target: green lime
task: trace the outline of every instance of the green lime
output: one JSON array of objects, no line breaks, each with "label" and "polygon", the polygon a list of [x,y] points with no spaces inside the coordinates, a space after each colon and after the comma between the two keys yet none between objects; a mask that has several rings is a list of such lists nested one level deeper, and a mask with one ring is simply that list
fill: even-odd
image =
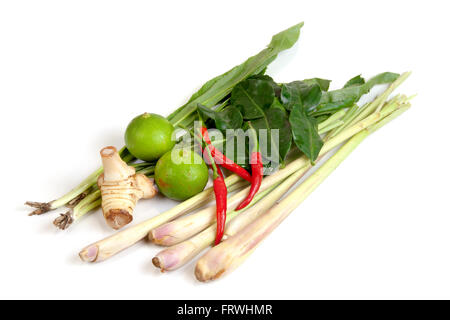
[{"label": "green lime", "polygon": [[175,148],[162,156],[158,161],[155,168],[155,180],[158,187],[162,194],[169,198],[182,201],[187,199],[195,195],[203,190],[207,184],[209,175],[208,168],[200,155],[189,149],[177,149]]},{"label": "green lime", "polygon": [[160,115],[148,113],[145,113],[134,118],[129,124],[125,133],[125,144],[132,155],[139,159],[146,161],[155,161],[168,151],[172,149],[176,142],[172,138],[174,128],[168,120]]}]

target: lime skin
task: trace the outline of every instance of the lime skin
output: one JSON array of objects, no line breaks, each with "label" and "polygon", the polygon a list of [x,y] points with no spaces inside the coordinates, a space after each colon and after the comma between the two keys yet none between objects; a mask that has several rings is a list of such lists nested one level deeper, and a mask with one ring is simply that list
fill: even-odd
[{"label": "lime skin", "polygon": [[134,118],[129,124],[125,133],[125,144],[132,155],[139,159],[146,161],[154,161],[160,158],[161,156],[174,147],[175,143],[172,139],[172,135],[174,131],[173,125],[165,118],[159,115],[150,113],[145,113]]},{"label": "lime skin", "polygon": [[158,161],[155,168],[155,181],[161,193],[167,197],[175,200],[182,201],[187,199],[203,191],[208,181],[209,172],[206,164],[200,155],[189,149],[179,149],[175,148],[162,156]]}]

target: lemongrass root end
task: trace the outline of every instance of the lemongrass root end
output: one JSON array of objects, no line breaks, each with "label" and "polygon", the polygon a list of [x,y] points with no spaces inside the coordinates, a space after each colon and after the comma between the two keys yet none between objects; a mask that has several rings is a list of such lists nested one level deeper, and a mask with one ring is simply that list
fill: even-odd
[{"label": "lemongrass root end", "polygon": [[95,262],[97,259],[99,251],[98,247],[96,245],[92,245],[87,247],[80,252],[79,255],[82,261],[87,262]]},{"label": "lemongrass root end", "polygon": [[226,272],[225,268],[218,270],[215,274],[205,273],[204,271],[209,269],[202,266],[203,261],[199,260],[196,266],[195,271],[195,276],[198,281],[202,282],[206,282],[218,279],[219,278]]},{"label": "lemongrass root end", "polygon": [[26,205],[36,209],[30,213],[29,212],[29,216],[38,215],[39,215],[43,214],[52,210],[52,203],[50,202],[45,203],[41,202],[36,202],[28,201],[24,204]]},{"label": "lemongrass root end", "polygon": [[162,265],[161,261],[159,257],[154,257],[152,260],[153,265],[157,268],[159,268],[162,273],[166,271],[165,270],[163,266]]},{"label": "lemongrass root end", "polygon": [[62,214],[53,221],[53,224],[58,228],[62,230],[64,230],[68,228],[73,222],[74,221],[72,211],[65,212],[67,213]]}]

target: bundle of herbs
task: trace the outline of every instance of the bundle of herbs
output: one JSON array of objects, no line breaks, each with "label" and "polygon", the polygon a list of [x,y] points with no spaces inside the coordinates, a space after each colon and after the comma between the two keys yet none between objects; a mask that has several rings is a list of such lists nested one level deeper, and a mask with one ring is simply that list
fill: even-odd
[{"label": "bundle of herbs", "polygon": [[[204,84],[185,104],[167,117],[146,113],[133,119],[125,132],[125,146],[119,151],[110,145],[100,151],[103,165],[67,194],[56,200],[47,203],[27,202],[34,210],[30,215],[37,215],[65,206],[69,209],[53,222],[58,228],[65,229],[86,214],[101,206],[107,223],[116,230],[132,222],[137,200],[152,198],[158,190],[165,196],[182,202],[169,210],[85,247],[79,254],[83,261],[96,262],[105,260],[146,237],[156,244],[167,247],[151,259],[154,265],[163,271],[177,269],[193,259],[209,246],[213,246],[197,263],[195,273],[198,280],[207,281],[215,279],[237,267],[271,231],[275,229],[368,135],[392,120],[409,108],[411,98],[403,95],[390,96],[393,92],[411,73],[384,72],[366,80],[359,75],[348,80],[342,88],[330,90],[330,81],[319,77],[282,83],[265,74],[267,67],[279,53],[292,47],[298,39],[303,22],[275,35],[267,48],[238,66]],[[377,85],[385,85],[385,90],[370,102],[361,105],[360,98]],[[212,175],[212,187],[205,188],[209,175],[208,166]],[[302,182],[304,175],[310,171],[311,175]],[[330,158],[320,165],[320,160],[326,157]]]}]

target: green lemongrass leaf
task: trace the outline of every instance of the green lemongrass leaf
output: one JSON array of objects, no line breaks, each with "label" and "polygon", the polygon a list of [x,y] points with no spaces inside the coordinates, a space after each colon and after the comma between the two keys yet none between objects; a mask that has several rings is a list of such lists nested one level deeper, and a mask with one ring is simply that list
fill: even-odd
[{"label": "green lemongrass leaf", "polygon": [[363,85],[365,83],[365,79],[359,75],[354,77],[348,81],[347,82],[344,86],[344,88],[345,88],[357,85]]},{"label": "green lemongrass leaf", "polygon": [[323,142],[318,132],[318,128],[316,120],[312,117],[308,115],[304,109],[299,105],[295,106],[290,115],[289,120],[292,130],[293,139],[298,148],[309,158],[312,163],[316,160],[318,156],[323,145]]},{"label": "green lemongrass leaf", "polygon": [[273,103],[275,96],[274,90],[269,81],[257,79],[248,79],[241,82],[233,88],[231,95],[230,103],[239,109],[246,120],[257,119],[263,117],[265,112]]},{"label": "green lemongrass leaf", "polygon": [[306,79],[301,81],[309,85],[311,85],[315,84],[319,85],[322,91],[328,91],[330,86],[331,80],[324,79],[318,78],[312,78],[310,79]]},{"label": "green lemongrass leaf", "polygon": [[[319,106],[314,110],[313,114],[316,115],[326,113],[332,113],[336,111],[350,106],[361,98],[361,96],[369,92],[375,85],[393,83],[399,76],[399,74],[387,72],[385,72],[370,79],[366,82],[360,85],[356,84],[351,85],[338,90],[324,92],[321,99]],[[349,81],[353,82],[360,81],[362,79],[352,80],[357,78],[356,77]]]},{"label": "green lemongrass leaf", "polygon": [[263,72],[268,65],[275,59],[280,52],[292,47],[298,39],[303,22],[296,25],[273,36],[271,41],[267,48],[266,48],[256,55],[249,58],[242,64],[237,66],[225,73],[212,79],[206,83],[194,94],[191,97],[187,103],[168,116],[168,120],[175,126],[186,122],[190,115],[196,111],[198,102],[209,108],[211,108],[227,96],[237,84],[251,76]]},{"label": "green lemongrass leaf", "polygon": [[302,22],[289,28],[273,36],[268,48],[271,48],[277,51],[277,53],[284,50],[291,48],[297,41],[299,37],[300,33],[300,29],[303,27],[304,23]]}]

